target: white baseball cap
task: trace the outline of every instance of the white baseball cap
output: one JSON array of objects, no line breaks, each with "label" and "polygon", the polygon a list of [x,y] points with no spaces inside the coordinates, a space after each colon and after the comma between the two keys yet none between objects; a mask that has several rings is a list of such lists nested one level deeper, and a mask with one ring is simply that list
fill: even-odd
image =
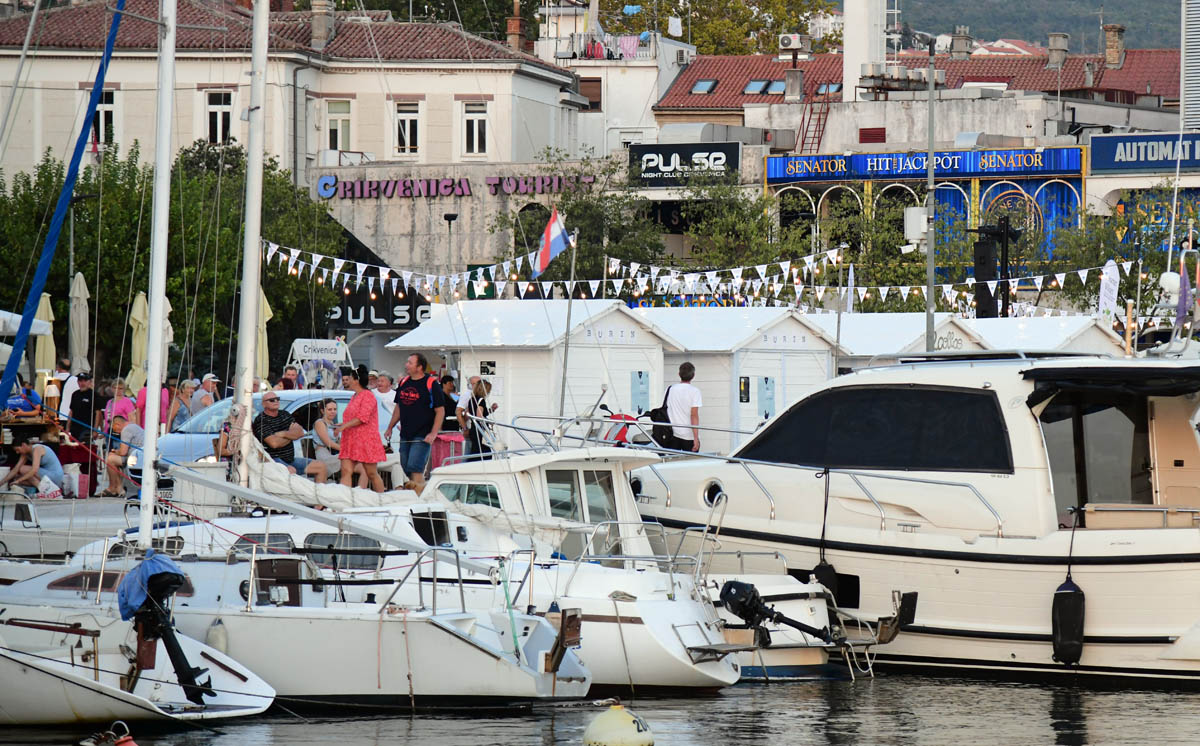
[{"label": "white baseball cap", "polygon": [[203,376],[202,383],[205,383],[211,381],[216,382],[220,382],[220,379],[214,373],[208,373]]}]

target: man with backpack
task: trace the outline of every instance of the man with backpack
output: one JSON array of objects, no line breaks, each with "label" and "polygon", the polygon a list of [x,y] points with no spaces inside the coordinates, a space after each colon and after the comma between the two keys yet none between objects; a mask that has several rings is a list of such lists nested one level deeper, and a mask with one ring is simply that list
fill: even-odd
[{"label": "man with backpack", "polygon": [[659,443],[664,447],[675,450],[694,452],[699,451],[699,431],[690,426],[699,426],[699,410],[702,404],[701,391],[691,383],[695,374],[695,366],[690,362],[685,362],[679,366],[680,383],[670,385],[663,400],[671,431],[670,435]]},{"label": "man with backpack", "polygon": [[425,468],[428,462],[432,446],[441,428],[445,415],[445,397],[438,377],[428,374],[428,361],[421,353],[414,353],[407,358],[405,365],[406,374],[396,386],[395,407],[384,435],[384,440],[389,442],[393,430],[398,422],[400,426],[399,453],[403,470],[417,485],[423,485]]}]

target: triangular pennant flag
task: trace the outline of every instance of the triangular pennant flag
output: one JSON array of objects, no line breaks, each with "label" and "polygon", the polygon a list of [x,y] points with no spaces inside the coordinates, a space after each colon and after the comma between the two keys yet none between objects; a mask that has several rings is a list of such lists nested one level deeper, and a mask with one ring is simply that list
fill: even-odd
[{"label": "triangular pennant flag", "polygon": [[293,249],[288,249],[289,254],[288,257],[288,271],[290,274],[299,258],[300,250],[292,248]]},{"label": "triangular pennant flag", "polygon": [[837,258],[838,253],[838,249],[830,249],[825,252],[826,259],[830,262],[835,262]]},{"label": "triangular pennant flag", "polygon": [[576,281],[571,280],[566,283],[567,290],[569,297],[573,297],[574,292],[576,285]]},{"label": "triangular pennant flag", "polygon": [[1054,276],[1058,286],[1061,288],[1064,287],[1066,273],[1056,273]]},{"label": "triangular pennant flag", "polygon": [[735,282],[736,282],[740,285],[742,278],[743,272],[743,268],[740,267],[729,270]]},{"label": "triangular pennant flag", "polygon": [[516,260],[516,270],[519,274],[521,272],[526,257],[523,255],[516,257],[515,262]]},{"label": "triangular pennant flag", "polygon": [[1044,277],[1039,275],[1032,278],[1035,285],[1038,291],[1042,290],[1043,283]]},{"label": "triangular pennant flag", "polygon": [[608,268],[609,274],[615,274],[619,272],[620,266],[620,260],[617,258],[609,258],[608,263]]},{"label": "triangular pennant flag", "polygon": [[657,277],[661,270],[661,268],[651,265],[650,270],[650,278],[652,282],[656,281]]},{"label": "triangular pennant flag", "polygon": [[508,280],[504,278],[497,278],[494,283],[496,287],[496,293],[497,297],[502,297],[508,284]]},{"label": "triangular pennant flag", "polygon": [[827,288],[823,286],[816,286],[813,288],[817,304],[823,302],[823,297]]},{"label": "triangular pennant flag", "polygon": [[538,252],[531,252],[525,256],[526,260],[527,260],[532,272],[537,265],[537,256]]},{"label": "triangular pennant flag", "polygon": [[708,271],[704,273],[707,282],[710,288],[715,288],[718,282],[717,277],[718,274],[717,271]]},{"label": "triangular pennant flag", "polygon": [[860,302],[865,299],[866,295],[870,288],[864,287],[857,287],[856,290],[859,297]]},{"label": "triangular pennant flag", "polygon": [[346,288],[349,281],[349,274],[343,273],[341,276],[342,279],[341,286],[343,290]]},{"label": "triangular pennant flag", "polygon": [[614,294],[619,294],[622,290],[625,281],[622,277],[621,279],[614,279],[610,281],[613,289]]},{"label": "triangular pennant flag", "polygon": [[1130,274],[1133,261],[1126,261],[1120,264],[1124,271],[1127,276]]},{"label": "triangular pennant flag", "polygon": [[910,286],[900,286],[901,299],[902,301],[906,300],[910,292]]},{"label": "triangular pennant flag", "polygon": [[778,263],[782,271],[785,278],[786,278],[790,272],[791,268],[791,261],[789,260]]},{"label": "triangular pennant flag", "polygon": [[635,275],[641,267],[641,264],[637,262],[629,262],[629,271],[631,276]]},{"label": "triangular pennant flag", "polygon": [[549,298],[552,292],[553,282],[551,281],[543,281],[539,284],[541,285],[542,293],[544,298]]},{"label": "triangular pennant flag", "polygon": [[804,257],[805,267],[806,271],[811,272],[814,264],[814,260],[813,256],[809,255]]},{"label": "triangular pennant flag", "polygon": [[941,286],[943,294],[944,300],[948,303],[952,303],[954,298],[955,292],[954,294],[953,285],[945,284]]},{"label": "triangular pennant flag", "polygon": [[998,281],[992,280],[986,283],[988,288],[989,294],[994,297],[996,292]]},{"label": "triangular pennant flag", "polygon": [[1089,269],[1082,269],[1081,270],[1077,270],[1077,274],[1079,277],[1082,283],[1086,285]]},{"label": "triangular pennant flag", "polygon": [[474,294],[476,298],[481,298],[485,294],[486,288],[483,280],[477,280],[472,282]]},{"label": "triangular pennant flag", "polygon": [[412,280],[413,272],[404,270],[402,270],[401,273],[402,279],[407,289],[408,288],[412,288],[413,286]]},{"label": "triangular pennant flag", "polygon": [[334,258],[333,261],[333,274],[336,281],[337,275],[341,273],[346,260]]},{"label": "triangular pennant flag", "polygon": [[512,260],[505,260],[502,264],[502,270],[505,277],[507,278],[511,273],[512,264],[513,264]]},{"label": "triangular pennant flag", "polygon": [[269,266],[271,261],[279,250],[278,244],[267,242],[266,260]]},{"label": "triangular pennant flag", "polygon": [[601,282],[600,280],[589,280],[588,283],[590,290],[590,295],[593,299],[598,295]]},{"label": "triangular pennant flag", "polygon": [[322,275],[320,280],[322,284],[326,283],[328,280],[329,270],[322,267],[321,271]]},{"label": "triangular pennant flag", "polygon": [[398,296],[399,290],[398,291],[400,279],[396,278],[391,278],[391,292],[393,296]]},{"label": "triangular pennant flag", "polygon": [[767,264],[762,264],[760,265],[756,265],[755,268],[760,278],[765,279],[767,275],[766,276]]},{"label": "triangular pennant flag", "polygon": [[370,294],[374,295],[374,289],[375,277],[368,277],[368,288]]}]

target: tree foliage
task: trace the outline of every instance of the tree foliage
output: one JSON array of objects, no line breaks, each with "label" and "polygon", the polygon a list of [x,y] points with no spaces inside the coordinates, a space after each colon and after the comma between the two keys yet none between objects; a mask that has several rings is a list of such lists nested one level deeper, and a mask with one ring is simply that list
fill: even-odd
[{"label": "tree foliage", "polygon": [[[622,15],[625,0],[601,0],[601,21],[606,30],[626,33],[647,30],[665,33],[668,29],[668,17],[681,17],[684,31],[683,41],[691,40],[700,54],[719,55],[735,55],[778,52],[778,35],[786,33],[807,33],[810,18],[836,9],[836,3],[827,0],[707,0],[698,3],[690,0],[670,0],[654,5],[643,4],[641,12],[632,16]],[[814,43],[816,51],[823,51],[839,42],[833,38],[824,38]]]},{"label": "tree foliage", "polygon": [[[168,363],[168,375],[194,375],[213,370],[228,381],[235,345],[244,220],[245,152],[239,145],[214,146],[200,140],[179,154],[172,170],[167,288],[174,338]],[[153,167],[142,162],[136,142],[124,159],[111,147],[80,173],[75,190],[75,270],[84,274],[92,297],[91,363],[99,375],[123,375],[129,371],[130,347],[128,311],[134,296],[148,286]],[[0,286],[0,308],[22,310],[65,170],[48,152],[32,173],[16,173],[10,181],[0,180],[0,240],[7,249],[0,252],[0,272],[13,279]],[[290,175],[271,159],[264,166],[262,236],[283,245],[326,254],[339,254],[344,243],[341,229],[305,191],[292,186]],[[280,366],[293,336],[308,336],[323,327],[325,314],[336,298],[330,291],[269,270],[264,272],[263,288],[275,315],[268,326],[272,362]],[[58,350],[66,352],[69,311],[69,228],[64,225],[46,286],[56,318],[55,339]]]}]

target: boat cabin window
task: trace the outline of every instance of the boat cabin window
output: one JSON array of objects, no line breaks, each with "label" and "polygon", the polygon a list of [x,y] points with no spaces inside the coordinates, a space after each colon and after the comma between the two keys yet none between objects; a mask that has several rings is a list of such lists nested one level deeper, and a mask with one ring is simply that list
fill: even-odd
[{"label": "boat cabin window", "polygon": [[1011,449],[1003,416],[994,392],[974,389],[908,385],[898,386],[840,387],[819,392],[792,406],[737,454],[742,458],[807,466],[855,469],[1013,473]]},{"label": "boat cabin window", "polygon": [[[151,543],[153,548],[157,551],[175,556],[179,555],[184,550],[185,542],[184,537],[176,536],[167,537],[152,537]],[[136,541],[128,542],[115,542],[109,547],[108,558],[116,558],[134,556],[140,551]]]},{"label": "boat cabin window", "polygon": [[493,484],[479,483],[440,483],[437,488],[438,492],[447,500],[467,505],[482,505],[498,509],[502,507],[497,489]]},{"label": "boat cabin window", "polygon": [[546,476],[551,515],[555,517],[578,521],[585,521],[580,496],[577,470],[557,470],[547,469]]},{"label": "boat cabin window", "polygon": [[[101,574],[97,571],[84,571],[71,574],[50,582],[47,586],[47,590],[65,590],[86,592],[94,592],[97,588]],[[116,591],[124,572],[105,571],[103,575],[103,585],[102,592],[112,592]],[[189,578],[185,574],[183,584],[175,594],[181,596],[191,596],[195,593]]]},{"label": "boat cabin window", "polygon": [[585,489],[587,497],[587,520],[592,523],[618,520],[612,474],[607,471],[590,471],[583,471]]},{"label": "boat cabin window", "polygon": [[1089,502],[1104,503],[1152,504],[1153,500],[1150,476],[1150,459],[1146,399],[1141,396],[1116,392],[1061,392],[1055,395],[1038,416],[1047,449],[1059,526],[1069,527],[1073,519],[1067,511],[1072,507],[1082,507]]},{"label": "boat cabin window", "polygon": [[[368,549],[378,550],[381,545],[377,540],[352,534],[338,533],[314,533],[305,537],[304,547],[310,549],[326,549],[331,547],[337,549]],[[378,568],[380,555],[353,555],[313,552],[308,555],[316,565],[332,567],[335,563],[339,569],[354,570],[364,569],[371,570]]]},{"label": "boat cabin window", "polygon": [[252,553],[253,548],[257,545],[257,550],[260,555],[265,551],[280,553],[291,553],[296,546],[289,535],[281,533],[271,533],[267,544],[268,535],[262,533],[258,534],[245,534],[236,541],[234,545],[235,552],[248,555]]}]

